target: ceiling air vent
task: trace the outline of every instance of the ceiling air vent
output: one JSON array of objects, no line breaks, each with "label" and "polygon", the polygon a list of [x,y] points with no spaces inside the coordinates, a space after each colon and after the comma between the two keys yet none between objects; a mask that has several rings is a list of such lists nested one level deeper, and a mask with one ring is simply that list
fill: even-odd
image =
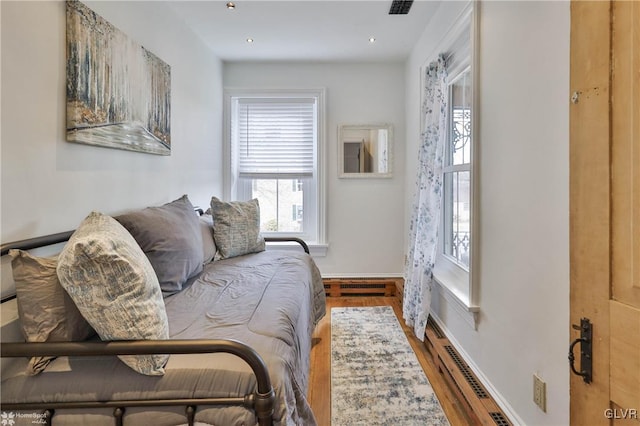
[{"label": "ceiling air vent", "polygon": [[390,15],[408,14],[414,0],[393,0],[389,12]]}]

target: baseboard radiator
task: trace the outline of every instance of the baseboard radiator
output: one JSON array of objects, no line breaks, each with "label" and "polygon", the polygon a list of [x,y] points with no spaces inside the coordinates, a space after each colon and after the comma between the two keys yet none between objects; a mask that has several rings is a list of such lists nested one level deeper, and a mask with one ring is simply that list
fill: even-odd
[{"label": "baseboard radiator", "polygon": [[511,426],[512,424],[490,395],[435,322],[429,318],[425,334],[425,346],[438,369],[453,392],[459,400],[468,418],[473,425],[497,426]]},{"label": "baseboard radiator", "polygon": [[324,278],[323,282],[325,290],[327,296],[331,297],[350,296],[384,296],[389,297],[397,295],[398,282],[403,278]]}]

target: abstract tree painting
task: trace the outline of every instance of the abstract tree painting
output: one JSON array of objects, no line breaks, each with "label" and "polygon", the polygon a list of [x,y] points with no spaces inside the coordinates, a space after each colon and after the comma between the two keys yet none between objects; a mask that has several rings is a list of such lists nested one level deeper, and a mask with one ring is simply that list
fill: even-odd
[{"label": "abstract tree painting", "polygon": [[67,85],[66,89],[67,105],[67,141],[165,155],[171,154],[170,120],[170,66],[129,37],[79,1],[67,0],[66,5],[67,33]]}]

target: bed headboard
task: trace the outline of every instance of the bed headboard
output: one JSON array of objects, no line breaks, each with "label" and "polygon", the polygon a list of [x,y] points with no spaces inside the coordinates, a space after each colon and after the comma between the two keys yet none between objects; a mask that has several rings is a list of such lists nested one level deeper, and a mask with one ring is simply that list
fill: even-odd
[{"label": "bed headboard", "polygon": [[[0,244],[1,268],[1,286],[0,296],[3,309],[4,303],[15,298],[15,290],[9,256],[6,256],[11,249],[30,250],[35,256],[51,256],[59,253],[62,249],[63,245],[71,236],[76,230],[70,230],[53,234],[26,239],[7,243]],[[200,207],[195,205],[194,210],[199,215],[203,215],[205,211]]]}]

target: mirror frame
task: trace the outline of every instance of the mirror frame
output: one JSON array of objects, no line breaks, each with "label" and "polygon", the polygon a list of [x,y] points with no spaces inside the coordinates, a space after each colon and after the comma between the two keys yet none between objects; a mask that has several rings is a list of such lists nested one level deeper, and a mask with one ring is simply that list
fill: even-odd
[{"label": "mirror frame", "polygon": [[[393,175],[393,153],[394,149],[393,132],[393,126],[388,123],[379,123],[375,124],[340,124],[338,127],[338,174],[339,178],[391,178]],[[366,172],[350,173],[344,172],[344,136],[345,130],[375,130],[377,129],[386,129],[388,142],[387,148],[388,156],[387,160],[388,166],[386,172]]]}]

